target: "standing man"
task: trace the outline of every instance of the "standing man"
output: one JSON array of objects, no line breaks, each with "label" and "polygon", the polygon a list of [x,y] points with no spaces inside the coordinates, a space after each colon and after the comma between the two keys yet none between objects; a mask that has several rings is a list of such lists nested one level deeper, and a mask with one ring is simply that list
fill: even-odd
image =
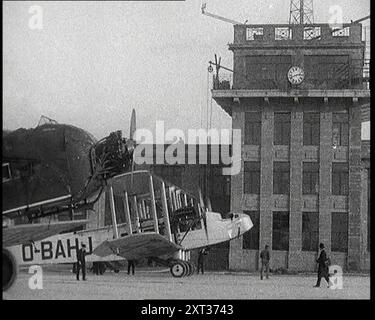
[{"label": "standing man", "polygon": [[95,275],[98,275],[99,273],[99,262],[95,261],[93,263],[93,271]]},{"label": "standing man", "polygon": [[203,248],[199,250],[198,256],[197,273],[198,275],[199,273],[200,269],[203,275],[204,273],[204,256],[207,255],[208,250],[207,252],[206,248]]},{"label": "standing man", "polygon": [[262,281],[263,279],[263,271],[265,268],[266,274],[266,279],[269,279],[269,267],[270,255],[269,246],[267,245],[265,245],[265,249],[261,251],[260,255],[261,261],[261,266],[260,277]]},{"label": "standing man", "polygon": [[316,261],[318,264],[318,277],[316,285],[313,287],[320,287],[321,278],[323,277],[326,281],[329,289],[330,285],[329,278],[329,260],[324,249],[324,244],[320,243],[319,247],[320,251],[319,257]]},{"label": "standing man", "polygon": [[85,257],[87,253],[86,252],[86,248],[85,244],[82,243],[81,246],[81,250],[80,248],[77,252],[77,261],[76,278],[79,282],[79,276],[80,268],[82,271],[82,280],[85,281],[86,279],[86,264]]},{"label": "standing man", "polygon": [[133,260],[128,260],[128,275],[130,275],[130,269],[132,269],[132,275],[134,275],[135,267],[135,261]]}]

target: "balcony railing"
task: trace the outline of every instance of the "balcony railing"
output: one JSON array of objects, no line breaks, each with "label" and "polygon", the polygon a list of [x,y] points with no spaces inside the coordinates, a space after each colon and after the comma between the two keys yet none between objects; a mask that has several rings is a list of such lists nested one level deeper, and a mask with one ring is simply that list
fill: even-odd
[{"label": "balcony railing", "polygon": [[[327,67],[327,72],[323,73],[318,70],[305,70],[305,79],[299,87],[301,89],[334,89],[338,90],[343,89],[369,89],[370,73],[370,59],[358,61],[353,59],[350,66],[345,63],[337,63]],[[228,72],[220,72],[219,77],[213,74],[213,90],[220,90],[242,89],[253,90],[266,89],[271,90],[290,90],[292,87],[287,78],[286,71],[279,72],[274,70],[262,72],[261,76],[257,75],[246,74],[246,70],[242,70],[241,74],[235,74]]]},{"label": "balcony railing", "polygon": [[226,72],[222,73],[221,71],[219,75],[220,76],[214,75],[213,76],[213,89],[216,90],[228,90],[232,89],[232,73]]}]

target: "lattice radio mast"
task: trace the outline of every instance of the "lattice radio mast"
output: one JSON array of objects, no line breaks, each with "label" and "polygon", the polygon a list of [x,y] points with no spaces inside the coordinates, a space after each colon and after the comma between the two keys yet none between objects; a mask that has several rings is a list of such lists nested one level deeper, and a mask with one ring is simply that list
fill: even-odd
[{"label": "lattice radio mast", "polygon": [[290,24],[313,24],[314,22],[313,7],[313,0],[291,0],[290,5],[289,25]]}]

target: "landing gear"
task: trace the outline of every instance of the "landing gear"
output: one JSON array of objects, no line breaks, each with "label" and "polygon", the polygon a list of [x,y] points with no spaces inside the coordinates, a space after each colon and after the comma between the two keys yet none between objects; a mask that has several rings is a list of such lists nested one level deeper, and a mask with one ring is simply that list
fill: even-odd
[{"label": "landing gear", "polygon": [[17,269],[18,269],[16,261],[12,253],[6,249],[3,248],[2,262],[3,264],[3,276],[2,274],[3,283],[2,287],[3,291],[7,290],[11,287],[15,280],[17,275]]},{"label": "landing gear", "polygon": [[187,261],[179,260],[175,260],[174,262],[173,260],[171,267],[170,266],[170,271],[173,277],[178,277],[178,278],[186,276],[191,276],[193,273],[194,275],[195,267],[191,262]]},{"label": "landing gear", "polygon": [[194,263],[189,262],[189,263],[191,267],[191,274],[190,272],[189,276],[194,274],[196,272],[196,268],[194,264]]},{"label": "landing gear", "polygon": [[185,275],[187,270],[187,266],[185,265],[183,261],[176,261],[178,262],[174,262],[170,268],[171,273],[173,277],[177,277],[179,278]]},{"label": "landing gear", "polygon": [[159,265],[165,266],[170,268],[170,271],[173,277],[179,278],[193,275],[196,269],[194,264],[192,262],[174,258],[167,259],[163,259],[156,257],[150,257],[151,261],[152,260]]}]

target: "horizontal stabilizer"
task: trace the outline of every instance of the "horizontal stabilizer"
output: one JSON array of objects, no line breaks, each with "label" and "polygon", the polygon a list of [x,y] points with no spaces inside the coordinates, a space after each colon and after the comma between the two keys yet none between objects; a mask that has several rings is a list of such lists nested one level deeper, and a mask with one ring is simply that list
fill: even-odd
[{"label": "horizontal stabilizer", "polygon": [[39,241],[54,235],[64,232],[70,231],[79,227],[85,226],[88,222],[88,220],[79,220],[75,221],[71,221],[52,223],[30,224],[19,225],[15,226],[3,227],[2,231],[3,233],[3,247],[6,247],[34,242]]}]

